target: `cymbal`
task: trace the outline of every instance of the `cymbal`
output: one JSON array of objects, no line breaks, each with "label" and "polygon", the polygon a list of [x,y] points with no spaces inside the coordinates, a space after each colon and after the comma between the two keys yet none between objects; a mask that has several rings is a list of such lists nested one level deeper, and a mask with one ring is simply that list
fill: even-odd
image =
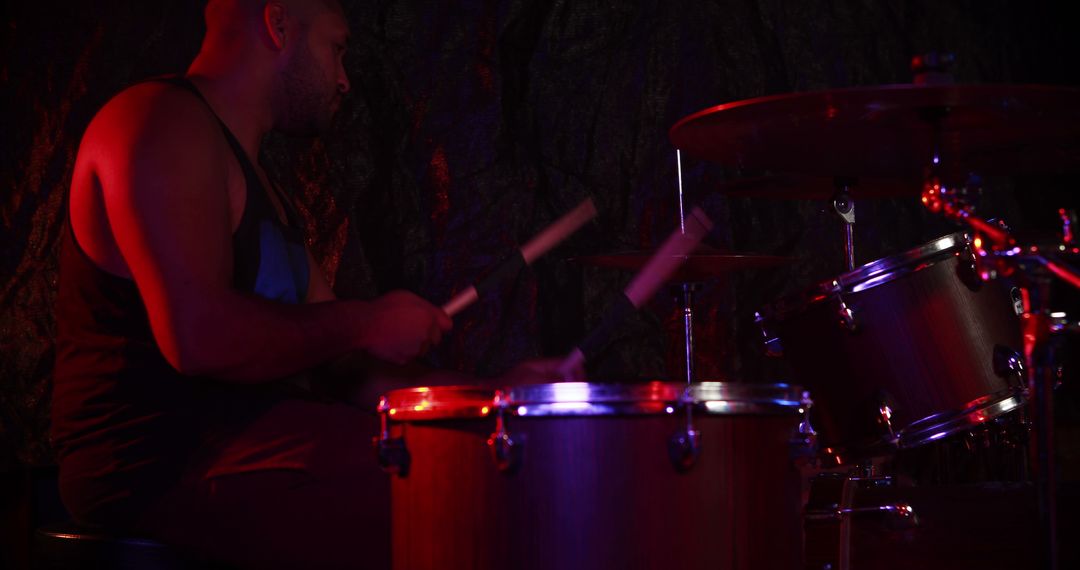
[{"label": "cymbal", "polygon": [[724,194],[731,197],[819,200],[830,200],[843,186],[847,191],[852,199],[887,198],[918,196],[922,189],[922,181],[917,177],[895,178],[873,178],[837,177],[790,174],[768,174],[759,176],[749,176],[721,182],[717,189]]},{"label": "cymbal", "polygon": [[702,110],[677,122],[668,133],[673,145],[695,157],[718,162],[744,170],[794,173],[824,176],[899,177],[921,176],[935,155],[935,149],[948,173],[961,174],[972,170],[981,174],[1050,174],[1080,169],[1080,88],[1037,85],[909,85],[903,84],[768,96],[724,104]]},{"label": "cymbal", "polygon": [[[724,252],[707,247],[700,247],[685,258],[685,261],[668,280],[674,282],[693,282],[727,274],[738,270],[769,268],[789,263],[791,259],[786,257],[778,256]],[[614,253],[575,257],[568,261],[598,267],[632,270],[641,270],[654,254],[656,250],[637,250]]]}]

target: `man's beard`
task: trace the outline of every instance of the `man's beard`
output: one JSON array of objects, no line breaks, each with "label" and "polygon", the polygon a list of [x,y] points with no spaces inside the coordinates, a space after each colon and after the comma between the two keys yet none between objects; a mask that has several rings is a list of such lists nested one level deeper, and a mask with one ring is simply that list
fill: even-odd
[{"label": "man's beard", "polygon": [[290,136],[313,137],[326,133],[331,127],[334,108],[334,99],[338,96],[335,90],[328,94],[322,93],[316,87],[326,83],[306,46],[302,46],[289,61],[282,73],[284,100],[284,113],[276,129]]}]

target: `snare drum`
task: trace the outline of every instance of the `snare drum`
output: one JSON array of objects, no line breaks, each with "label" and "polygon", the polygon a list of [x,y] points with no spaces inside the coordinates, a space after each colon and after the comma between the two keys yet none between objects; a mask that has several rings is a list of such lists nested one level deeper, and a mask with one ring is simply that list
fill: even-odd
[{"label": "snare drum", "polygon": [[1014,293],[997,280],[983,282],[975,272],[973,252],[964,233],[940,238],[903,254],[875,261],[796,296],[785,298],[757,313],[769,342],[779,341],[794,379],[812,391],[814,404],[810,417],[824,452],[842,462],[894,449],[921,445],[965,430],[1018,408],[1022,401],[1019,369],[1021,342],[1019,319],[1014,308]]},{"label": "snare drum", "polygon": [[525,569],[670,568],[800,568],[802,549],[800,522],[801,481],[792,458],[792,440],[798,433],[803,405],[801,389],[785,385],[748,385],[724,383],[679,384],[655,382],[635,385],[572,383],[522,385],[498,394],[457,387],[419,388],[389,392],[379,407],[386,422],[383,447],[408,457],[408,468],[392,480],[393,558],[395,568],[521,568]]}]

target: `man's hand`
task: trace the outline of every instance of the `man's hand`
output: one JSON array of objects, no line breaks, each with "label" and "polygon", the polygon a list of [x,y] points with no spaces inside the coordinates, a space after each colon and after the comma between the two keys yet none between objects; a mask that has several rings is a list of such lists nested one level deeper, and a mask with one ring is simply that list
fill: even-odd
[{"label": "man's hand", "polygon": [[536,383],[551,383],[565,381],[586,381],[586,375],[583,366],[575,366],[566,374],[559,369],[563,362],[564,358],[546,358],[523,361],[508,372],[494,381],[497,386],[509,386]]},{"label": "man's hand", "polygon": [[375,357],[396,364],[403,364],[425,353],[440,342],[443,334],[452,328],[453,323],[443,310],[407,291],[393,291],[370,302],[362,329],[364,333],[360,340],[360,348]]}]

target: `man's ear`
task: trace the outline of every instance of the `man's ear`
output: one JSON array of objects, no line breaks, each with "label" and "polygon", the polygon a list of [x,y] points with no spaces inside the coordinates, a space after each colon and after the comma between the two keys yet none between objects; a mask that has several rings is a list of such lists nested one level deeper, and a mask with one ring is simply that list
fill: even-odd
[{"label": "man's ear", "polygon": [[286,33],[286,22],[287,16],[285,6],[279,2],[269,2],[264,6],[263,13],[264,22],[268,36],[273,46],[280,50],[284,48],[287,40]]}]

